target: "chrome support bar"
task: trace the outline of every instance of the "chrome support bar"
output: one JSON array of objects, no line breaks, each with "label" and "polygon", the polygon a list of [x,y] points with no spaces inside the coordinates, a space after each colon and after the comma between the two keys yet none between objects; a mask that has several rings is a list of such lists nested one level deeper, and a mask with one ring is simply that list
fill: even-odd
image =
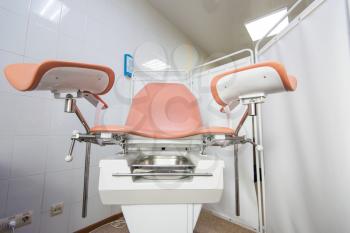
[{"label": "chrome support bar", "polygon": [[[82,216],[84,219],[87,215],[88,196],[89,174],[90,162],[91,146],[91,142],[87,140],[86,145],[85,157],[84,178],[83,197]],[[80,110],[76,104],[76,100],[74,98],[71,94],[67,94],[65,100],[65,106],[64,111],[68,113],[74,113],[82,124],[86,131],[86,133],[88,136],[90,132],[90,128],[86,120]],[[71,139],[72,140],[68,155],[66,156],[65,160],[68,162],[72,160],[72,154],[75,143],[75,141],[79,139],[80,134],[78,132],[74,133]]]},{"label": "chrome support bar", "polygon": [[206,142],[206,146],[216,146],[225,147],[237,144],[242,144],[246,143],[247,140],[245,136],[232,136],[230,137],[226,136],[223,138],[218,138],[211,136],[206,136],[204,140]]},{"label": "chrome support bar", "polygon": [[257,233],[266,233],[266,228],[265,195],[264,162],[262,140],[262,123],[261,106],[265,99],[265,95],[258,95],[256,96],[242,97],[240,101],[244,105],[248,105],[248,114],[252,119],[252,139],[248,139],[244,142],[253,144],[253,154],[254,168],[256,176],[256,183],[255,185],[257,194],[258,212],[258,226]]},{"label": "chrome support bar", "polygon": [[82,114],[80,110],[77,106],[75,106],[75,110],[74,112],[78,118],[80,122],[81,122],[85,129],[88,134],[90,132],[90,128],[87,122]]},{"label": "chrome support bar", "polygon": [[237,126],[234,134],[235,134],[237,137],[246,120],[249,115],[249,109],[247,109],[240,120],[240,121]]},{"label": "chrome support bar", "polygon": [[[239,176],[239,164],[238,153],[239,151],[238,144],[234,144],[234,162],[235,182],[235,206],[236,216],[240,216],[240,195]],[[249,106],[247,109],[240,120],[240,121],[237,126],[235,132],[235,134],[237,137],[240,131],[247,119],[249,115]],[[245,139],[241,141],[241,143],[245,143],[249,141],[249,139]]]},{"label": "chrome support bar", "polygon": [[290,7],[285,15],[269,30],[256,44],[254,50],[254,56],[255,62],[256,64],[259,60],[259,51],[260,45],[264,39],[266,39],[275,28],[281,23],[282,23],[285,18],[289,16],[289,14],[304,0],[298,0],[291,6],[293,7]]},{"label": "chrome support bar", "polygon": [[[256,179],[255,182],[255,186],[257,195],[258,211],[258,231],[256,232],[263,233],[263,229],[264,225],[262,218],[262,195],[261,191],[260,164],[259,154],[258,154],[256,149],[256,145],[258,145],[257,140],[258,131],[257,122],[257,118],[256,114],[252,115],[251,114],[252,120],[252,127],[253,137],[252,141],[253,149],[253,155],[254,167],[255,171],[254,171]],[[254,108],[255,110],[255,105]]]},{"label": "chrome support bar", "polygon": [[234,163],[235,181],[235,204],[236,216],[240,216],[240,193],[239,188],[240,190],[239,181],[239,176],[238,153],[238,144],[235,144],[234,147]]},{"label": "chrome support bar", "polygon": [[248,53],[252,64],[254,63],[254,54],[253,50],[249,49],[244,49],[237,51],[219,58],[212,60],[203,64],[197,66],[193,68],[189,71],[191,75],[193,72],[193,71],[215,63],[221,61],[225,59],[239,55],[239,54]]},{"label": "chrome support bar", "polygon": [[113,173],[112,176],[119,177],[128,177],[153,176],[168,176],[166,177],[173,176],[183,176],[200,177],[209,177],[214,175],[210,173]]},{"label": "chrome support bar", "polygon": [[262,145],[263,141],[262,120],[262,116],[261,107],[262,103],[256,103],[256,114],[255,119],[256,117],[255,126],[256,131],[255,138],[257,145],[255,148],[257,156],[257,167],[259,171],[258,176],[259,174],[258,178],[260,178],[259,182],[256,184],[260,185],[261,193],[261,224],[262,222],[261,232],[264,233],[266,232],[266,215],[265,194],[265,181],[264,160],[264,151]]},{"label": "chrome support bar", "polygon": [[85,160],[84,177],[83,197],[82,216],[84,219],[87,215],[88,195],[89,178],[90,160],[91,144],[90,142],[86,142]]}]

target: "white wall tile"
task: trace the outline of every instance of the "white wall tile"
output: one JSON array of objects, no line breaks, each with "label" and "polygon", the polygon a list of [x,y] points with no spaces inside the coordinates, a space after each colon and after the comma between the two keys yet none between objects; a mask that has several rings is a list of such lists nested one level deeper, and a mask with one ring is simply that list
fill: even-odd
[{"label": "white wall tile", "polygon": [[1,0],[0,3],[0,7],[11,11],[18,14],[23,15],[27,15],[29,8],[29,6],[30,0]]},{"label": "white wall tile", "polygon": [[71,180],[72,184],[73,182],[72,195],[72,202],[77,202],[82,201],[83,187],[84,170],[82,169],[74,169],[73,172],[73,176]]},{"label": "white wall tile", "polygon": [[0,154],[0,180],[4,179],[8,179],[10,176],[10,170],[11,162],[13,147],[13,136],[0,136],[0,149],[1,147]]},{"label": "white wall tile", "polygon": [[77,39],[64,35],[60,35],[58,43],[58,47],[57,58],[61,60],[77,61],[81,61],[83,56],[82,56],[84,45],[82,40]]},{"label": "white wall tile", "polygon": [[111,215],[111,207],[107,205],[103,205],[100,200],[99,196],[89,197],[88,210],[87,217],[82,219],[81,214],[81,210],[82,204],[81,202],[77,202],[75,203],[71,206],[70,217],[69,232],[73,232],[86,226],[92,223],[98,222],[99,221]]},{"label": "white wall tile", "polygon": [[87,6],[87,2],[90,0],[62,0],[63,4],[70,9],[76,9],[82,12],[86,12]]},{"label": "white wall tile", "polygon": [[5,107],[7,111],[2,111],[1,113],[0,128],[0,135],[14,135],[15,133],[15,129],[17,124],[17,120],[18,116],[16,112],[16,106],[19,96],[12,95],[7,93],[0,93],[0,105]]},{"label": "white wall tile", "polygon": [[72,189],[73,183],[71,182],[73,175],[73,170],[68,170],[70,171],[65,171],[50,173],[46,175],[45,180],[44,196],[43,201],[43,206],[42,210],[45,211],[49,211],[51,205],[61,202],[64,202],[66,206],[69,206],[71,201],[72,201]]},{"label": "white wall tile", "polygon": [[5,216],[5,211],[7,198],[8,190],[8,180],[0,180],[0,218],[6,217]]},{"label": "white wall tile", "polygon": [[114,205],[112,206],[111,207],[111,214],[114,215],[122,212],[121,207],[120,205]]},{"label": "white wall tile", "polygon": [[0,7],[0,27],[1,31],[0,42],[0,49],[12,52],[23,55],[24,51],[25,44],[25,40],[27,25],[27,17],[13,13]]},{"label": "white wall tile", "polygon": [[41,222],[40,233],[70,233],[68,230],[68,225],[70,213],[70,206],[65,204],[64,208],[63,213],[59,215],[53,216],[51,217],[49,212],[44,212],[41,217]]},{"label": "white wall tile", "polygon": [[44,182],[44,175],[42,174],[40,175],[30,176],[12,179],[9,180],[9,185],[8,198],[6,208],[6,213],[8,216],[25,211],[33,210],[36,213],[40,213],[41,209],[41,205],[43,192]]},{"label": "white wall tile", "polygon": [[99,167],[91,167],[90,169],[89,186],[89,196],[94,197],[92,196],[96,196],[100,193],[98,193],[99,175]]},{"label": "white wall tile", "polygon": [[67,154],[68,154],[68,150],[70,145],[70,137],[68,136],[49,136],[48,139],[48,148],[46,164],[46,171],[49,172],[65,170],[68,170],[73,168],[73,162],[66,162],[64,159]]},{"label": "white wall tile", "polygon": [[110,216],[111,214],[111,206],[102,204],[99,196],[95,196],[90,198],[89,208],[88,211],[90,210],[89,215],[90,221],[93,222],[97,222],[101,220]]},{"label": "white wall tile", "polygon": [[44,173],[46,160],[47,148],[47,137],[43,136],[15,136],[14,141],[15,139],[16,145],[13,151],[13,155],[11,167],[11,177],[20,177],[29,175],[40,174]]},{"label": "white wall tile", "polygon": [[61,21],[60,26],[60,33],[62,33],[69,36],[79,40],[83,40],[85,38],[86,26],[86,13],[85,13],[78,8],[75,7],[73,8],[68,7],[70,6],[64,5],[62,9]]},{"label": "white wall tile", "polygon": [[41,98],[42,99],[26,96],[21,96],[15,98],[17,102],[15,109],[16,118],[15,131],[17,135],[46,135],[49,133],[50,121],[50,110],[49,101]]},{"label": "white wall tile", "polygon": [[44,60],[55,59],[56,57],[58,34],[57,32],[49,28],[47,28],[39,24],[34,21],[30,21],[28,28],[28,32],[25,52],[25,56],[38,59]]},{"label": "white wall tile", "polygon": [[15,230],[16,233],[39,233],[40,230],[41,218],[40,212],[34,212],[32,218],[32,223],[29,225],[24,226]]},{"label": "white wall tile", "polygon": [[64,100],[55,100],[57,101],[52,101],[50,105],[51,111],[51,119],[50,134],[55,135],[66,135],[70,136],[73,130],[79,130],[80,132],[84,132],[84,128],[83,127],[77,118],[74,114],[65,113],[64,110]]},{"label": "white wall tile", "polygon": [[31,23],[34,22],[38,24],[54,31],[57,32],[59,25],[61,13],[62,6],[62,2],[59,0],[31,0],[30,13],[30,19]]},{"label": "white wall tile", "polygon": [[77,202],[73,204],[72,204],[70,209],[70,215],[69,220],[70,218],[69,225],[69,232],[74,232],[87,226],[91,224],[90,217],[89,217],[94,210],[90,208],[89,208],[91,205],[89,201],[88,212],[88,216],[85,218],[83,218],[81,217],[82,213],[82,204],[81,202]]},{"label": "white wall tile", "polygon": [[105,22],[106,20],[106,14],[108,10],[108,5],[106,0],[87,0],[87,12],[89,16],[101,22]]}]

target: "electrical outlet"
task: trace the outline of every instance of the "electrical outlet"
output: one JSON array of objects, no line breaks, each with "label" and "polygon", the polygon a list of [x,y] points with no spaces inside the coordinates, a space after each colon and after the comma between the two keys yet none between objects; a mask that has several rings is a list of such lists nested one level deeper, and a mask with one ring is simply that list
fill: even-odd
[{"label": "electrical outlet", "polygon": [[50,209],[50,213],[51,217],[58,215],[63,213],[64,203],[65,202],[62,202],[58,203],[51,205]]},{"label": "electrical outlet", "polygon": [[25,212],[17,214],[16,215],[1,219],[0,220],[0,232],[8,232],[9,228],[9,222],[13,220],[15,220],[16,224],[15,230],[16,229],[32,223],[32,218],[33,212],[31,211],[27,211],[29,212]]}]

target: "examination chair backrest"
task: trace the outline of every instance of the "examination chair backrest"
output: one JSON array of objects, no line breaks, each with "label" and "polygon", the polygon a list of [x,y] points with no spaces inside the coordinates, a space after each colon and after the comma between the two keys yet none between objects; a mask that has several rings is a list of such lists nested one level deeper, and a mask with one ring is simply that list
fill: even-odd
[{"label": "examination chair backrest", "polygon": [[183,84],[171,83],[151,83],[144,86],[136,95],[133,99],[127,119],[126,124],[127,127],[137,128],[137,130],[162,134],[172,132],[174,133],[179,132],[192,131],[202,127],[202,122],[199,107],[196,99],[187,87]]}]

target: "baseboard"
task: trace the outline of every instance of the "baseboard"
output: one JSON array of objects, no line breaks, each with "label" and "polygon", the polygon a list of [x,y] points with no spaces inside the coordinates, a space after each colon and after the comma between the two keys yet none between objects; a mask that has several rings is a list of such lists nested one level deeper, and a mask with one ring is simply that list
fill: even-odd
[{"label": "baseboard", "polygon": [[116,220],[122,217],[123,215],[122,213],[118,213],[118,214],[113,215],[107,218],[95,223],[88,226],[73,233],[88,233],[108,223]]}]

